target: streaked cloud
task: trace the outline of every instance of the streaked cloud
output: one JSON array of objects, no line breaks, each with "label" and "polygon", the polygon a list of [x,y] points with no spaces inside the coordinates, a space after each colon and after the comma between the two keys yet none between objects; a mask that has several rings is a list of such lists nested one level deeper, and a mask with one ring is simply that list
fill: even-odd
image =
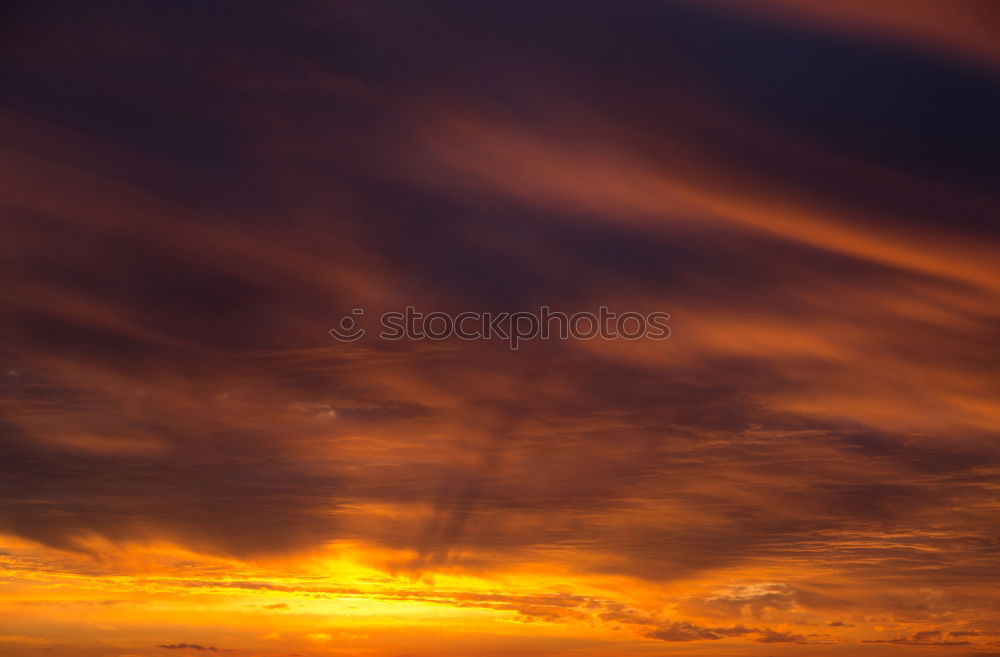
[{"label": "streaked cloud", "polygon": [[[995,258],[1000,94],[986,10],[972,3],[717,2],[527,3],[248,4],[19,8],[5,43],[1,170],[4,180],[4,328],[0,367],[0,643],[18,657],[46,648],[68,657],[148,657],[168,651],[237,655],[619,655],[690,651],[724,655],[886,653],[987,654],[997,648],[997,343],[1000,273]],[[499,341],[333,342],[326,331],[354,308],[365,308],[365,322],[408,306],[445,312],[531,310],[542,304],[560,310],[668,311],[672,337],[665,341],[532,341],[514,353]]]}]

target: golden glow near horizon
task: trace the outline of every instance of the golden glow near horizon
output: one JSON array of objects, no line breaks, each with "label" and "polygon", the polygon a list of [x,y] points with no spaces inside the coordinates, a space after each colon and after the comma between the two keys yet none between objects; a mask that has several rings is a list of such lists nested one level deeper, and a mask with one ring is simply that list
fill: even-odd
[{"label": "golden glow near horizon", "polygon": [[[701,642],[744,644],[748,638],[759,643],[837,645],[856,635],[857,609],[846,610],[828,591],[842,590],[847,583],[833,579],[811,590],[789,585],[788,575],[741,569],[662,586],[627,577],[601,575],[529,562],[499,573],[403,572],[398,564],[413,563],[417,555],[356,544],[331,545],[308,558],[257,563],[201,556],[172,546],[120,545],[115,555],[98,561],[5,539],[3,612],[6,623],[19,624],[26,633],[2,635],[12,650],[28,652],[42,648],[70,655],[84,642],[121,654],[144,654],[150,646],[196,652],[225,650],[258,654],[373,654],[416,648],[423,654],[461,654],[473,650],[499,654],[512,648],[490,648],[491,642],[516,646],[519,652],[568,652],[603,655],[609,648],[649,652],[648,639],[658,633],[683,643],[685,653]],[[917,635],[925,625],[882,621],[869,630],[890,640],[902,630]],[[797,597],[812,599],[794,614],[786,613]],[[182,632],[184,642],[171,639]]]}]

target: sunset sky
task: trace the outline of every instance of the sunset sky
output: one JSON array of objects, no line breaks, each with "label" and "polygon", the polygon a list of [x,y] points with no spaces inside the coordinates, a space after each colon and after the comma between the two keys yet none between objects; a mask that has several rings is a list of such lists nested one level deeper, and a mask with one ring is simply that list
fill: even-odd
[{"label": "sunset sky", "polygon": [[[20,0],[3,10],[0,28],[0,653],[4,657],[986,657],[1000,652],[1000,3],[992,0],[198,0]],[[378,316],[407,308],[445,313],[535,311],[669,313],[670,339],[535,339],[513,350],[502,339],[384,340],[377,335]],[[335,340],[328,331],[354,316],[368,332],[354,343]]]}]

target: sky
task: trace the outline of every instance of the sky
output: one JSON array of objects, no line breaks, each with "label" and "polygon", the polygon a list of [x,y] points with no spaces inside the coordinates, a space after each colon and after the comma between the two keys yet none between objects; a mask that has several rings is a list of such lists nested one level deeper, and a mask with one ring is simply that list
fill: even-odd
[{"label": "sky", "polygon": [[[0,22],[0,318],[0,654],[9,657],[868,657],[1000,655],[1000,240],[1000,39],[1000,5],[989,0],[524,0],[64,1],[11,3]],[[382,312],[535,312],[543,306],[562,312],[667,313],[669,339],[529,339],[514,349],[502,339],[383,339],[376,330]],[[330,335],[345,317],[367,331],[353,342]]]}]

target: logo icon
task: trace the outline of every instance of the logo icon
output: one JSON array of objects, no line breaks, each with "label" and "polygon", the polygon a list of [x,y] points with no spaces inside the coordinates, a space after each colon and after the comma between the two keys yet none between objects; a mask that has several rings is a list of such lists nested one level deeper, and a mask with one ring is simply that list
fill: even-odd
[{"label": "logo icon", "polygon": [[359,339],[365,335],[365,330],[357,326],[355,322],[354,315],[360,316],[364,314],[363,308],[355,308],[350,315],[343,317],[339,323],[339,328],[333,328],[329,330],[330,335],[339,341],[348,342],[353,342]]}]

